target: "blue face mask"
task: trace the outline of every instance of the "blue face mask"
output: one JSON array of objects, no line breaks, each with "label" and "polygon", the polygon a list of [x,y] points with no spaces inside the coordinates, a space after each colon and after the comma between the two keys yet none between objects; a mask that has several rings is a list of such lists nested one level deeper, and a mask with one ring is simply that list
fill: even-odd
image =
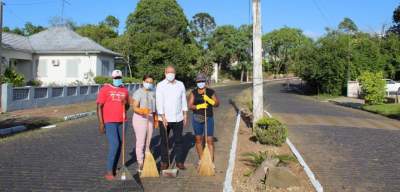
[{"label": "blue face mask", "polygon": [[121,86],[123,83],[122,79],[113,79],[113,85],[117,87]]},{"label": "blue face mask", "polygon": [[197,85],[198,88],[203,89],[205,87],[206,83],[204,82],[198,82]]}]

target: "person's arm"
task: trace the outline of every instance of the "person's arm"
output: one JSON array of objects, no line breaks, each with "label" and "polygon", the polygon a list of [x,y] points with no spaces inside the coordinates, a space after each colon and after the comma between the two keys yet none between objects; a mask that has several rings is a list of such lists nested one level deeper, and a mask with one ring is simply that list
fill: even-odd
[{"label": "person's arm", "polygon": [[196,110],[196,105],[194,105],[194,96],[192,92],[189,94],[188,107],[192,110]]},{"label": "person's arm", "polygon": [[214,106],[212,107],[218,107],[220,103],[219,100],[219,99],[216,94],[215,92],[212,97],[212,98],[215,102]]},{"label": "person's arm", "polygon": [[100,133],[103,134],[105,133],[105,130],[103,116],[103,108],[104,104],[102,104],[98,103],[97,106],[97,115],[99,124],[98,128]]},{"label": "person's arm", "polygon": [[157,112],[159,115],[159,116],[163,122],[165,128],[167,127],[168,123],[168,122],[165,115],[164,111],[164,107],[163,102],[164,104],[164,98],[162,92],[162,84],[159,83],[156,88],[156,106]]},{"label": "person's arm", "polygon": [[188,107],[187,98],[185,86],[184,86],[182,82],[182,95],[181,93],[182,97],[182,108],[184,120],[183,118],[184,123],[183,121],[185,127],[186,127],[188,120],[187,114],[188,110]]}]

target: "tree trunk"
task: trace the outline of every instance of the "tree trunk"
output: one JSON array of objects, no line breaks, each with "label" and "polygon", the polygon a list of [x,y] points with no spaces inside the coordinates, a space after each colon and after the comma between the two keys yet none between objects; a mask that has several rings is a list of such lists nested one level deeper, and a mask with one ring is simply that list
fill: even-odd
[{"label": "tree trunk", "polygon": [[240,78],[241,84],[244,80],[244,69],[241,70],[241,76]]}]

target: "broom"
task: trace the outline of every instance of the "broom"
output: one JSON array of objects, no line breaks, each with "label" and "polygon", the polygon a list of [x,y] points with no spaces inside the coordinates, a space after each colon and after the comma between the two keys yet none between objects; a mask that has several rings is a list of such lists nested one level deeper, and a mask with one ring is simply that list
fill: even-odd
[{"label": "broom", "polygon": [[133,180],[133,176],[132,175],[129,171],[125,164],[125,117],[126,119],[125,112],[125,102],[123,102],[123,114],[122,131],[122,161],[121,163],[122,165],[117,174],[117,179],[123,180]]},{"label": "broom", "polygon": [[149,134],[149,116],[147,115],[147,124],[146,131],[147,129],[146,140],[146,146],[145,157],[143,167],[143,169],[140,176],[143,177],[159,177],[159,174],[157,169],[156,162],[150,150],[150,140],[152,135]]},{"label": "broom", "polygon": [[[198,172],[200,176],[213,176],[215,175],[214,164],[211,157],[211,154],[208,147],[207,138],[207,128],[208,130],[207,121],[207,109],[204,109],[205,113],[205,127],[204,125],[205,133],[205,147],[201,156],[201,158],[200,163],[198,168]],[[206,94],[206,92],[203,93]]]},{"label": "broom", "polygon": [[[162,170],[161,173],[163,177],[168,177],[173,178],[177,177],[178,171],[178,169],[174,168],[175,164],[175,161],[172,167],[173,168],[169,168],[165,170]],[[167,127],[163,126],[164,128],[165,133],[166,137],[166,142],[168,158],[168,166],[170,166],[170,162],[169,145],[169,137]]]}]

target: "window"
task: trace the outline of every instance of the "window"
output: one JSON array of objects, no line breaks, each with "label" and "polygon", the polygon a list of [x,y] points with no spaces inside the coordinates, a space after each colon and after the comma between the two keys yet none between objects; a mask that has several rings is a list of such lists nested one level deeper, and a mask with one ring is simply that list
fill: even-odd
[{"label": "window", "polygon": [[102,75],[105,76],[109,76],[111,75],[110,68],[110,64],[109,60],[101,60],[102,66]]},{"label": "window", "polygon": [[37,65],[38,77],[47,77],[47,69],[48,61],[46,59],[42,59],[37,61]]},{"label": "window", "polygon": [[79,59],[67,59],[66,62],[66,77],[72,78],[76,78],[80,75],[78,75],[79,71],[79,65],[81,64],[81,60]]}]

